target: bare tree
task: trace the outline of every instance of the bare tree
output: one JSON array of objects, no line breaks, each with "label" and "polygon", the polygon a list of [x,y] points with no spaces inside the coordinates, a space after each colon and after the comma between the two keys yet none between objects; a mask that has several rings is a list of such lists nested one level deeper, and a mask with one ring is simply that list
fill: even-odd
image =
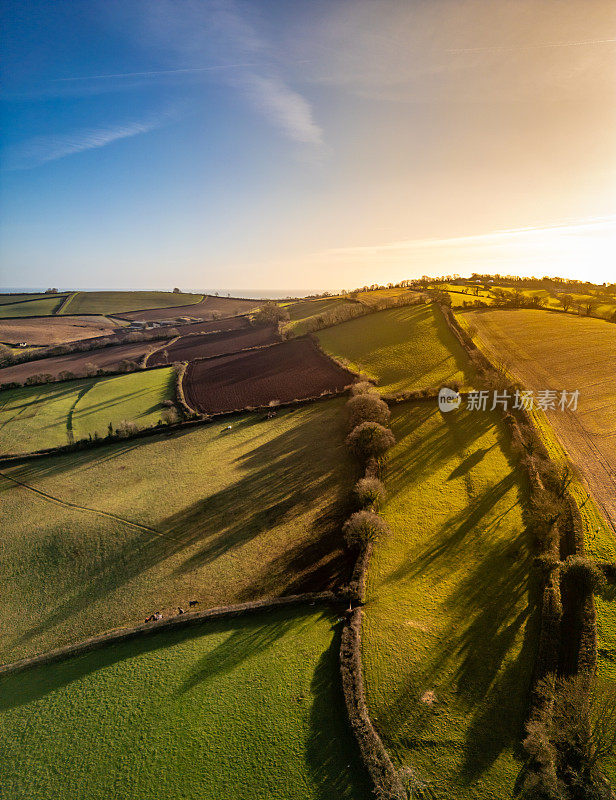
[{"label": "bare tree", "polygon": [[570,294],[563,294],[559,299],[564,311],[566,312],[572,307],[574,300],[573,296]]}]

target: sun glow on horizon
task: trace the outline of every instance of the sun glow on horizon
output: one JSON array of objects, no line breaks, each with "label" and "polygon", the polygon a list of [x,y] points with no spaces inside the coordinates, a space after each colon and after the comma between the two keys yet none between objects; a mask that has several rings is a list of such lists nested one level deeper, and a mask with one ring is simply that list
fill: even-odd
[{"label": "sun glow on horizon", "polygon": [[435,238],[395,241],[363,246],[334,248],[316,254],[315,259],[337,268],[354,266],[363,275],[373,274],[373,281],[387,282],[428,275],[485,273],[515,275],[521,277],[559,277],[599,283],[611,283],[616,281],[616,214],[551,225],[508,229],[448,238]]}]

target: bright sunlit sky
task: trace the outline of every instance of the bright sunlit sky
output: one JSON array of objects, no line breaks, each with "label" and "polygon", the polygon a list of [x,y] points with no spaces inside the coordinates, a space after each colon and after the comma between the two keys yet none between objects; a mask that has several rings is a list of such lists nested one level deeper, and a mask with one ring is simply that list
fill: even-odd
[{"label": "bright sunlit sky", "polygon": [[0,224],[0,285],[118,288],[335,289],[433,274],[486,272],[616,281],[616,4],[611,0],[256,0],[29,0],[4,0],[3,116]]}]

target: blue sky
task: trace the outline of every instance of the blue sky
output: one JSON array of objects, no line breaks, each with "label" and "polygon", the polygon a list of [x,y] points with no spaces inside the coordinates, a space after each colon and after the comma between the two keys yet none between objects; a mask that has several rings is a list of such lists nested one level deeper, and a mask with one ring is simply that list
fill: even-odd
[{"label": "blue sky", "polygon": [[547,0],[496,3],[480,0],[234,2],[230,0],[62,1],[4,3],[4,42],[0,253],[3,285],[171,288],[340,288],[431,273],[467,272],[475,268],[526,274],[567,274],[607,281],[614,238],[616,170],[613,77],[616,30],[612,3],[589,1],[582,17],[579,3],[562,0],[557,16]]}]

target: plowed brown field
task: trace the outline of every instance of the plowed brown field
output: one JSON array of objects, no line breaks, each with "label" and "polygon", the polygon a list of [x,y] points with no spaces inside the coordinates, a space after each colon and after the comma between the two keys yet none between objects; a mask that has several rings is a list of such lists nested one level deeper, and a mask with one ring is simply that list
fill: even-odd
[{"label": "plowed brown field", "polygon": [[123,360],[138,361],[147,353],[163,345],[164,342],[156,341],[114,345],[94,350],[35,360],[18,364],[0,369],[0,384],[16,381],[22,383],[33,375],[50,374],[55,378],[63,371],[69,371],[79,376],[84,375],[86,364],[94,364],[98,369],[113,370],[118,368]]},{"label": "plowed brown field", "polygon": [[0,343],[15,344],[24,341],[29,345],[38,345],[43,346],[68,342],[112,334],[120,328],[110,320],[100,316],[68,317],[59,317],[43,316],[6,319],[0,320]]},{"label": "plowed brown field", "polygon": [[355,376],[326,357],[310,339],[296,339],[261,349],[193,362],[188,367],[184,380],[184,391],[188,404],[203,413],[214,414],[254,407],[265,406],[276,401],[285,402],[319,396],[326,392],[337,392],[354,382]]},{"label": "plowed brown field", "polygon": [[232,316],[246,313],[262,304],[265,301],[207,296],[200,302],[195,304],[165,308],[129,312],[115,315],[124,319],[145,321],[150,320],[154,321],[178,318],[184,316],[206,320],[212,320],[215,313],[224,316]]},{"label": "plowed brown field", "polygon": [[152,354],[148,360],[148,366],[158,366],[183,361],[191,361],[197,358],[205,358],[226,355],[250,348],[269,345],[278,342],[280,338],[275,327],[270,326],[258,328],[249,328],[244,330],[183,336],[167,347],[162,347]]},{"label": "plowed brown field", "polygon": [[238,330],[248,327],[250,324],[248,317],[244,316],[236,316],[217,320],[212,320],[195,323],[175,325],[173,327],[182,335],[194,333],[207,333],[227,331]]}]

